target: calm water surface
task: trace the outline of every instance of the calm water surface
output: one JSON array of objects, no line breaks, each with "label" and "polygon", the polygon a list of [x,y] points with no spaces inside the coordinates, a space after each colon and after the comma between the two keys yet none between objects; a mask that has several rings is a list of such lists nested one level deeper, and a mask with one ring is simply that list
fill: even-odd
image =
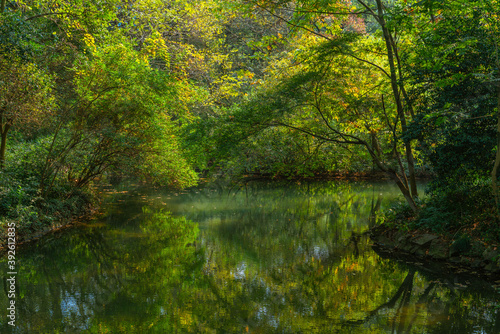
[{"label": "calm water surface", "polygon": [[[51,235],[34,245],[17,249],[17,328],[6,324],[7,304],[6,276],[0,300],[0,333],[350,333],[500,333],[499,292],[485,282],[464,277],[440,275],[413,265],[382,258],[373,251],[369,239],[362,234],[375,223],[378,212],[387,208],[398,197],[397,188],[385,183],[337,182],[310,183],[254,183],[226,188],[212,186],[181,192],[169,192],[145,189],[109,194],[103,206],[103,214],[95,221]],[[4,257],[0,262],[0,268],[8,268]]]}]

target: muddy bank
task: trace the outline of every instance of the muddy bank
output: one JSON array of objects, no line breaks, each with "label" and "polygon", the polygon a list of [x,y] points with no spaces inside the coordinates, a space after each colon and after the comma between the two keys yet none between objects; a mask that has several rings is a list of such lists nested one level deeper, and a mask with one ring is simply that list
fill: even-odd
[{"label": "muddy bank", "polygon": [[500,248],[495,244],[486,244],[480,241],[470,240],[463,237],[453,238],[431,233],[416,231],[403,231],[384,225],[380,225],[370,230],[370,237],[374,243],[374,249],[378,252],[388,255],[405,257],[415,262],[426,262],[426,266],[437,271],[448,271],[460,273],[467,273],[480,276],[491,281],[495,281],[500,280]]}]

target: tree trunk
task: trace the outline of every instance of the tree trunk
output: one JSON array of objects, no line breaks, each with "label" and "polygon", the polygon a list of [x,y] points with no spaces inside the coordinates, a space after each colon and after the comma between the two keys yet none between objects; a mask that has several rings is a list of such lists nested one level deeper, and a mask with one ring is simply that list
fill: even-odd
[{"label": "tree trunk", "polygon": [[[406,117],[404,111],[399,91],[393,48],[391,41],[392,39],[389,31],[386,25],[384,17],[383,6],[381,0],[377,0],[378,15],[378,19],[383,32],[384,39],[386,44],[386,48],[390,70],[391,85],[397,108],[398,115],[401,123],[403,133],[405,133],[407,129]],[[416,181],[414,161],[411,145],[411,143],[405,143],[406,156],[408,167],[409,179],[411,192],[411,196],[414,198],[418,196]]]},{"label": "tree trunk", "polygon": [[4,129],[0,129],[0,138],[1,136],[0,145],[0,170],[4,168],[5,160],[6,147],[7,135],[10,125],[6,124],[3,128]]},{"label": "tree trunk", "polygon": [[499,207],[500,202],[498,184],[497,179],[498,181],[498,170],[500,166],[500,85],[497,89],[498,98],[497,105],[497,147],[494,166],[491,175],[493,192],[495,200],[497,215],[498,220],[500,217],[500,205]]},{"label": "tree trunk", "polygon": [[407,187],[405,187],[404,183],[401,179],[397,174],[396,172],[392,171],[386,171],[386,173],[397,185],[413,212],[418,212],[418,208],[410,191]]},{"label": "tree trunk", "polygon": [[[497,83],[497,134],[496,132],[497,140],[497,146],[495,158],[494,166],[491,173],[491,178],[493,195],[495,200],[496,220],[499,221],[500,219],[500,196],[498,186],[498,170],[500,166],[500,83]],[[493,37],[493,41],[495,48],[495,54],[497,70],[500,70],[500,59],[498,41],[497,37]]]},{"label": "tree trunk", "polygon": [[45,162],[40,174],[40,182],[39,180],[41,194],[44,196],[45,192],[46,179],[50,173],[48,173],[48,171],[52,154],[58,135],[63,123],[60,121],[54,133],[51,143],[51,145],[45,159]]},{"label": "tree trunk", "polygon": [[408,204],[414,213],[418,213],[418,208],[411,193],[409,188],[397,173],[397,172],[387,167],[370,147],[366,142],[365,146],[374,161],[380,170],[384,172],[391,180],[395,182],[398,187],[406,200]]}]

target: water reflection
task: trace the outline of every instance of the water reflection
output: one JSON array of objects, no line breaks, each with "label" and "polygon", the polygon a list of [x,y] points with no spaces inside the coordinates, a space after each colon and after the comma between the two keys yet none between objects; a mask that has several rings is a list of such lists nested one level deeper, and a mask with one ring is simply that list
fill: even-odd
[{"label": "water reflection", "polygon": [[[30,249],[20,249],[18,283],[17,326],[13,331],[2,316],[1,332],[34,333],[246,333],[499,333],[498,295],[487,283],[458,277],[441,275],[376,255],[364,232],[375,222],[377,211],[386,207],[397,195],[395,189],[383,184],[327,182],[295,184],[247,184],[229,191],[214,186],[182,193],[164,193],[146,190],[112,198],[101,221],[50,236]],[[6,284],[4,276],[4,293],[0,303],[1,310],[7,307]],[[0,266],[6,268],[5,258]]]}]

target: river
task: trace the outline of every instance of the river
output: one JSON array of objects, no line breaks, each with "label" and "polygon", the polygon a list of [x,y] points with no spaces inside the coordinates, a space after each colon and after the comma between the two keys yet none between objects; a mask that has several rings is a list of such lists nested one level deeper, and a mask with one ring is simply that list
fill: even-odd
[{"label": "river", "polygon": [[4,287],[0,301],[0,332],[5,333],[439,333],[500,333],[500,294],[494,285],[469,277],[434,273],[418,263],[404,262],[378,256],[365,233],[398,198],[398,191],[392,184],[381,182],[324,181],[320,182],[250,182],[246,184],[221,187],[214,184],[184,191],[168,191],[137,187],[122,191],[110,190],[104,197],[101,214],[92,221],[48,235],[36,243],[16,249],[16,327],[7,324],[7,258],[1,258],[0,268],[4,268]]}]

